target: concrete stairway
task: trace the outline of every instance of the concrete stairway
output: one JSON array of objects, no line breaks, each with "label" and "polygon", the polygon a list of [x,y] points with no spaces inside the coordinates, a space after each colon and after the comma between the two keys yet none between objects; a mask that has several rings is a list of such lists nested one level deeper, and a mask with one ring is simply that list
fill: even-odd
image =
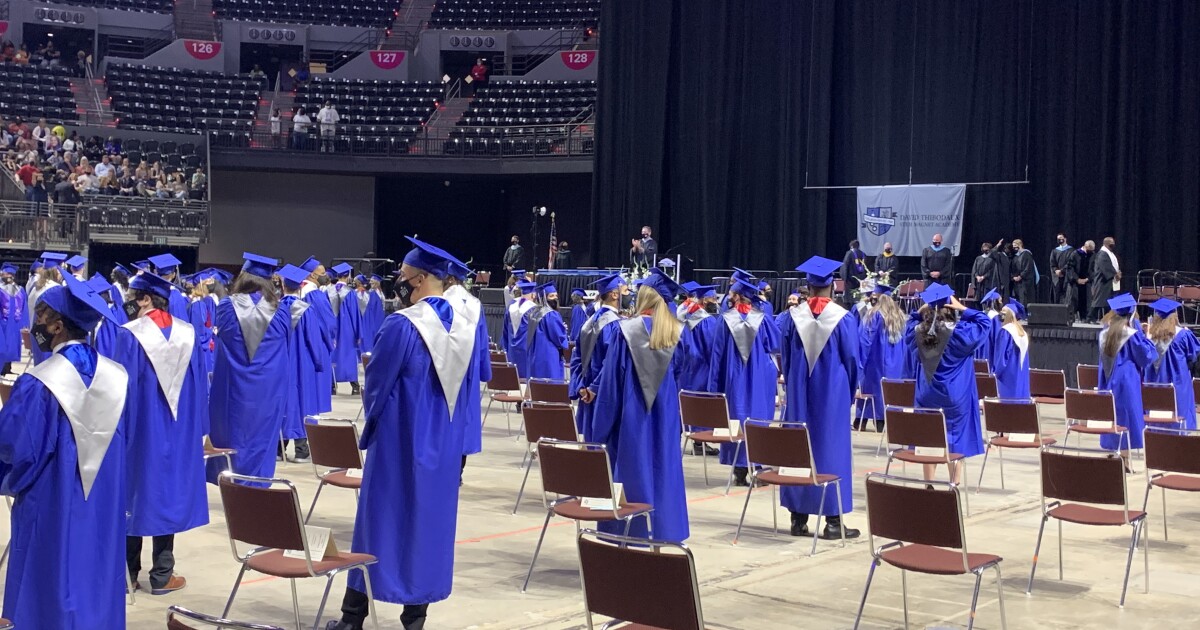
[{"label": "concrete stairway", "polygon": [[85,78],[72,78],[70,80],[70,87],[76,102],[76,111],[80,113],[81,121],[87,124],[108,127],[116,127],[109,96],[102,79],[89,80]]},{"label": "concrete stairway", "polygon": [[431,155],[441,155],[444,151],[444,142],[449,136],[450,131],[454,129],[465,113],[472,99],[467,97],[455,97],[439,105],[438,109],[427,122],[424,129],[428,142],[415,144],[409,152],[416,153],[424,152]]},{"label": "concrete stairway", "polygon": [[216,40],[216,19],[213,14],[212,0],[178,0],[175,6],[174,19],[176,37],[184,39]]},{"label": "concrete stairway", "polygon": [[379,50],[413,50],[424,26],[430,18],[437,0],[408,0],[400,7],[400,13],[389,32],[388,36],[380,45]]}]

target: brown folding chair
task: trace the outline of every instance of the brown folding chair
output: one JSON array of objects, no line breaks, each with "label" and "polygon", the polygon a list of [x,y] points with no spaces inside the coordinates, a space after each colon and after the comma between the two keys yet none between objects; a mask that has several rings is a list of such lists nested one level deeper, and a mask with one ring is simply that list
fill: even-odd
[{"label": "brown folding chair", "polygon": [[[295,584],[296,578],[325,577],[327,582],[313,627],[319,625],[334,577],[344,571],[357,569],[362,572],[368,596],[373,627],[378,628],[378,617],[375,613],[368,566],[378,561],[370,554],[342,552],[335,557],[322,557],[323,550],[309,550],[298,494],[294,485],[286,479],[274,479],[240,475],[226,471],[219,476],[218,480],[232,551],[241,568],[222,615],[227,618],[247,568],[274,577],[290,579],[296,627],[301,627],[298,599]],[[304,559],[289,558],[283,554],[288,551],[303,551]],[[238,552],[238,542],[255,547],[243,555]]]},{"label": "brown folding chair", "polygon": [[[1062,525],[1064,521],[1083,525],[1098,526],[1131,526],[1133,530],[1119,606],[1124,605],[1132,559],[1145,523],[1145,511],[1130,510],[1123,461],[1119,456],[1109,451],[1090,449],[1075,449],[1059,446],[1047,446],[1041,452],[1042,520],[1035,549],[1027,594],[1031,594],[1046,522],[1053,517],[1058,523],[1059,557],[1059,579],[1063,580],[1062,543]],[[1148,538],[1144,552],[1146,574],[1145,589],[1149,592]],[[1119,508],[1104,508],[1097,505],[1120,506]]]},{"label": "brown folding chair", "polygon": [[536,402],[541,402],[565,404],[571,404],[568,392],[568,382],[561,380],[530,378],[526,383],[527,399]]},{"label": "brown folding chair", "polygon": [[[738,431],[737,435],[731,434],[734,425],[729,415],[727,400],[724,393],[711,393],[686,390],[681,390],[679,394],[681,420],[684,434],[683,446],[685,450],[688,440],[706,445],[731,443],[736,444],[734,458],[735,462],[744,442],[744,432]],[[706,486],[709,482],[707,470],[707,448],[701,448],[702,462]],[[730,467],[725,493],[729,494],[734,474],[734,466]],[[716,435],[717,430],[729,431],[730,435]]]},{"label": "brown folding chair", "polygon": [[[543,487],[543,501],[547,508],[546,518],[521,592],[526,592],[551,517],[557,515],[575,521],[578,534],[580,522],[624,521],[626,536],[634,518],[641,517],[647,521],[648,538],[652,538],[651,505],[644,503],[629,503],[622,496],[619,506],[612,479],[611,468],[606,447],[602,444],[578,442],[566,442],[543,438],[537,444]],[[594,509],[583,506],[583,498],[610,500],[610,509]]]},{"label": "brown folding chair", "polygon": [[[828,488],[832,484],[839,503],[838,516],[844,513],[840,490],[840,476],[830,474],[822,474],[817,471],[812,453],[811,438],[805,423],[770,421],[750,419],[745,422],[744,432],[751,475],[749,487],[733,542],[737,544],[753,490],[759,481],[772,487],[772,510],[774,533],[778,534],[776,487],[820,487],[822,491],[821,502],[823,507]],[[819,537],[815,533],[820,530],[822,514],[818,513],[810,555],[815,554],[816,544]],[[842,545],[845,546],[845,531],[842,527]]]},{"label": "brown folding chair", "polygon": [[976,374],[991,374],[990,365],[986,359],[973,359],[974,373]]},{"label": "brown folding chair", "polygon": [[1099,368],[1097,365],[1083,364],[1077,364],[1076,371],[1078,389],[1097,389],[1099,386]]},{"label": "brown folding chair", "polygon": [[[886,406],[892,406],[904,408],[910,408],[915,407],[915,395],[916,381],[912,379],[895,379],[883,378],[881,382],[882,405],[886,411]],[[877,447],[876,458],[881,453],[887,440],[885,421],[884,431],[880,436],[880,440]]]},{"label": "brown folding chair", "polygon": [[[884,473],[888,474],[893,460],[899,460],[905,463],[924,464],[943,464],[950,465],[956,463],[963,468],[960,475],[964,485],[969,488],[965,467],[965,455],[949,452],[947,431],[944,413],[939,409],[904,408],[888,406],[885,410],[885,417],[888,430],[889,451]],[[968,515],[969,513],[969,494],[964,494]],[[894,449],[889,446],[894,444],[900,446]]]},{"label": "brown folding chair", "polygon": [[7,404],[9,400],[14,385],[12,382],[4,381],[0,381],[0,404]]},{"label": "brown folding chair", "polygon": [[507,353],[502,350],[489,350],[490,360],[491,363],[499,363],[504,364],[508,363]]},{"label": "brown folding chair", "polygon": [[1150,492],[1155,486],[1162,490],[1164,540],[1168,540],[1167,527],[1166,490],[1173,490],[1187,492],[1200,492],[1200,431],[1147,426],[1143,433],[1144,437],[1147,485],[1142,511],[1147,511]]},{"label": "brown folding chair", "polygon": [[488,287],[490,283],[491,273],[490,271],[477,271],[475,274],[475,280],[474,284],[481,287]]},{"label": "brown folding chair", "polygon": [[219,448],[212,445],[206,441],[204,447],[203,458],[206,463],[209,459],[218,458],[223,458],[225,461],[225,470],[232,470],[231,456],[237,453],[237,449],[227,448]]},{"label": "brown folding chair", "polygon": [[983,399],[984,410],[987,421],[985,433],[986,447],[977,486],[977,494],[981,488],[988,455],[992,447],[997,447],[1000,466],[1001,488],[1005,490],[1003,450],[1007,448],[1018,449],[1036,449],[1056,443],[1056,439],[1042,436],[1037,404],[1030,400],[1002,400],[995,397]]},{"label": "brown folding chair", "polygon": [[996,378],[994,374],[975,372],[975,380],[977,388],[977,394],[981,403],[986,398],[995,398],[999,397]]},{"label": "brown folding chair", "polygon": [[611,617],[613,621],[601,627],[606,629],[629,621],[629,628],[669,628],[673,630],[701,630],[705,629],[694,560],[691,551],[683,544],[618,536],[586,529],[578,532],[577,539],[587,628],[593,628],[592,613]]},{"label": "brown folding chair", "polygon": [[[356,501],[361,487],[363,463],[362,455],[359,449],[359,434],[356,426],[352,421],[341,419],[306,417],[304,427],[309,444],[311,462],[316,476],[320,482],[304,521],[307,524],[312,515],[322,490],[327,485],[355,490]],[[352,475],[351,471],[358,471],[357,477]]]},{"label": "brown folding chair", "polygon": [[522,464],[525,470],[523,478],[514,507],[513,514],[518,510],[532,465],[536,458],[531,455],[539,440],[546,438],[566,442],[578,441],[577,427],[571,406],[567,404],[527,401],[521,405],[527,446],[524,450]]},{"label": "brown folding chair", "polygon": [[511,363],[499,363],[493,362],[491,366],[492,370],[492,379],[487,382],[488,405],[482,422],[486,422],[486,417],[490,410],[493,402],[499,402],[505,412],[508,430],[511,434],[511,426],[508,405],[520,405],[525,399],[521,394],[522,388],[515,365]]},{"label": "brown folding chair", "polygon": [[[872,560],[854,628],[859,627],[876,567],[885,563],[901,569],[905,628],[909,625],[907,599],[907,571],[936,575],[975,575],[975,583],[967,628],[973,628],[983,571],[995,569],[1002,628],[1007,629],[1000,564],[1003,559],[997,555],[968,552],[962,505],[966,495],[953,483],[935,482],[871,473],[865,479],[867,509]],[[877,547],[876,536],[893,541]]]},{"label": "brown folding chair", "polygon": [[0,630],[11,630],[15,627],[13,623],[6,619],[0,618]]},{"label": "brown folding chair", "polygon": [[[229,628],[237,630],[284,630],[278,626],[261,624],[225,619],[197,612],[178,606],[172,606],[168,609],[167,618],[167,630],[198,630],[202,627],[214,627],[218,630]],[[0,630],[4,630],[5,626],[0,626]]]},{"label": "brown folding chair", "polygon": [[1092,390],[1066,389],[1064,402],[1067,431],[1064,444],[1071,433],[1095,435],[1114,434],[1119,436],[1119,442],[1124,441],[1127,448],[1131,443],[1127,428],[1117,424],[1114,398],[1112,392],[1107,390]]},{"label": "brown folding chair", "polygon": [[366,369],[369,364],[373,354],[369,352],[365,352],[360,355],[361,366],[363,366],[364,374],[363,383],[364,387],[360,388],[360,408],[355,418],[355,421],[359,420],[362,416],[365,410],[365,380]]},{"label": "brown folding chair", "polygon": [[1066,387],[1065,376],[1062,370],[1035,369],[1030,369],[1029,375],[1030,383],[1030,393],[1035,402],[1042,404],[1064,404],[1065,391]]},{"label": "brown folding chair", "polygon": [[1144,422],[1146,426],[1169,426],[1173,425],[1177,428],[1184,428],[1184,420],[1177,408],[1177,402],[1174,385],[1169,383],[1143,383],[1141,389],[1144,414]]}]

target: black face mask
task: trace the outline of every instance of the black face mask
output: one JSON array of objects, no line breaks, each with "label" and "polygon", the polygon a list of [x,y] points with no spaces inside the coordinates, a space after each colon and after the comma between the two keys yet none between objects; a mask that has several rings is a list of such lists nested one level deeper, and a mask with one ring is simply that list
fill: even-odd
[{"label": "black face mask", "polygon": [[559,306],[559,303],[557,299],[548,299],[546,302],[549,308],[557,310]]},{"label": "black face mask", "polygon": [[122,306],[126,314],[130,320],[136,319],[139,315],[141,309],[136,300],[129,300],[124,302]]},{"label": "black face mask", "polygon": [[47,324],[38,323],[32,326],[30,333],[38,347],[43,352],[51,352],[53,348],[52,342],[53,336],[49,333]]},{"label": "black face mask", "polygon": [[1066,243],[1066,239],[1064,238],[1059,238],[1058,240],[1058,244],[1061,245],[1065,245]]},{"label": "black face mask", "polygon": [[621,296],[620,302],[621,310],[630,310],[633,308],[635,300],[635,296],[631,293]]},{"label": "black face mask", "polygon": [[892,252],[892,248],[885,248],[884,252],[889,254]]},{"label": "black face mask", "polygon": [[398,280],[394,287],[396,295],[403,307],[407,308],[413,306],[412,295],[415,289],[408,281],[402,280]]}]

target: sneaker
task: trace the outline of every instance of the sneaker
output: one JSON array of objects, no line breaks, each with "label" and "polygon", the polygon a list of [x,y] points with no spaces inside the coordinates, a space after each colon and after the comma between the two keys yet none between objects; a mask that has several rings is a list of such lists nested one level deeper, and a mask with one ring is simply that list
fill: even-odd
[{"label": "sneaker", "polygon": [[312,458],[306,453],[295,455],[290,461],[293,463],[310,463]]},{"label": "sneaker", "polygon": [[734,467],[734,486],[741,487],[749,487],[748,475],[749,471],[748,468],[742,467]]},{"label": "sneaker", "polygon": [[351,382],[351,395],[356,396],[361,395],[361,390],[359,384],[356,382]]},{"label": "sneaker", "polygon": [[185,588],[187,583],[184,577],[177,575],[172,575],[166,584],[161,587],[152,587],[151,592],[152,595],[165,595]]},{"label": "sneaker", "polygon": [[309,463],[311,460],[308,445],[306,439],[300,439],[295,442],[294,457],[290,460],[295,463]]}]

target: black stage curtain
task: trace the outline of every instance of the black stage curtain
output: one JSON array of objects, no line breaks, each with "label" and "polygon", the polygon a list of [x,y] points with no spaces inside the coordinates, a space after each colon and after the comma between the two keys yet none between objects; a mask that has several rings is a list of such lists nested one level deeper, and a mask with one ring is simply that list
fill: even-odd
[{"label": "black stage curtain", "polygon": [[817,252],[839,260],[855,230],[855,190],[805,190],[805,186],[904,184],[927,183],[1030,180],[1029,184],[968,187],[964,237],[957,271],[966,271],[981,241],[1022,237],[1044,271],[1056,231],[1065,230],[1073,243],[1116,235],[1123,268],[1200,269],[1196,238],[1200,231],[1200,37],[1200,4],[1191,0],[1144,2],[1109,0],[802,0],[779,2],[763,0],[613,0],[603,3],[601,64],[591,238],[597,262],[610,265],[626,260],[630,240],[644,223],[655,228],[662,252],[673,246],[705,267],[789,268]]}]

